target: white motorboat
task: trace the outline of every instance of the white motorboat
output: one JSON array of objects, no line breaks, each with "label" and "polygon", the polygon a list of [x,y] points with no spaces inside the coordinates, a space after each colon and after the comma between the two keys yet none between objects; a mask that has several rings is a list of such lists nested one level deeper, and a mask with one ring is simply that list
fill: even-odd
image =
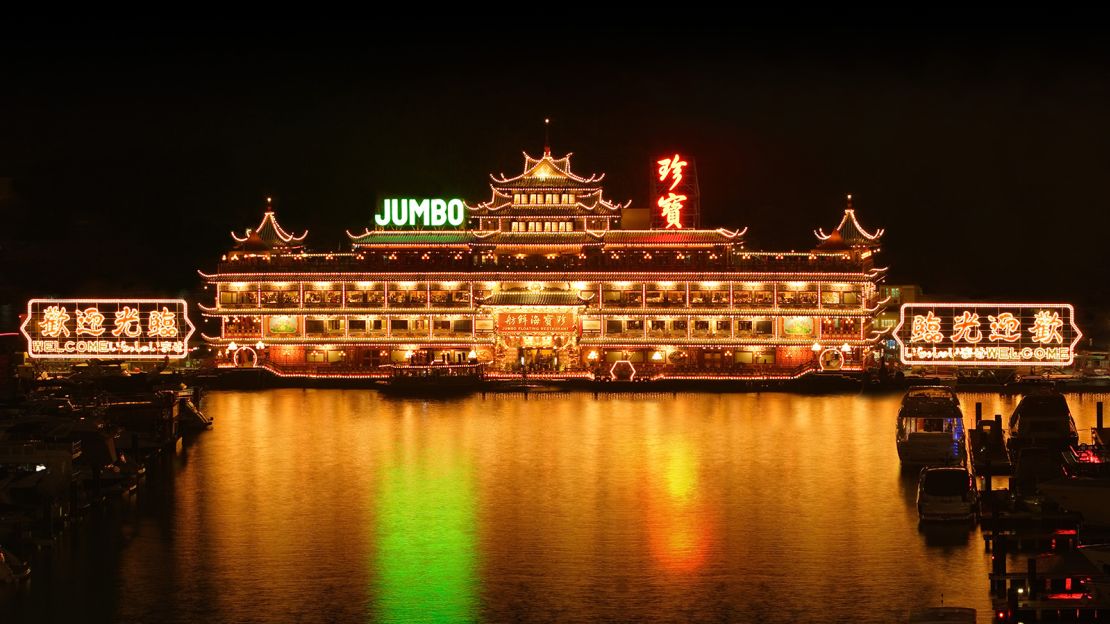
[{"label": "white motorboat", "polygon": [[919,479],[917,502],[920,520],[925,521],[959,520],[964,521],[975,519],[979,509],[978,491],[973,477],[965,467],[938,467],[923,469]]},{"label": "white motorboat", "polygon": [[966,448],[962,414],[956,394],[949,388],[941,386],[924,386],[910,389],[904,397],[898,414],[897,433],[897,448],[902,465],[906,467],[962,465],[966,462]]}]

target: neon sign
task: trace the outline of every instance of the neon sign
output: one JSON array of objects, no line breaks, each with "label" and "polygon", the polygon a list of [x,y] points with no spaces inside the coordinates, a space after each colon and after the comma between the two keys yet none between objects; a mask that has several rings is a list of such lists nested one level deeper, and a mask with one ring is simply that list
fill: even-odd
[{"label": "neon sign", "polygon": [[654,162],[654,184],[653,188],[656,206],[658,210],[653,213],[652,228],[669,229],[697,228],[698,199],[699,195],[696,178],[696,172],[691,160],[676,152]]},{"label": "neon sign", "polygon": [[538,332],[542,333],[565,332],[572,332],[577,331],[574,314],[565,313],[546,313],[536,312],[528,313],[523,312],[519,313],[497,313],[497,327],[500,332],[507,333],[529,333]]},{"label": "neon sign", "polygon": [[28,353],[32,358],[61,359],[181,359],[188,355],[188,341],[195,329],[187,314],[187,303],[180,299],[33,299],[28,302],[27,316],[20,329],[27,339]]},{"label": "neon sign", "polygon": [[910,365],[1004,366],[1026,365],[1049,366],[1068,366],[1074,361],[1074,350],[1082,335],[1074,320],[1074,308],[1068,304],[911,303],[902,305],[899,325],[894,329],[894,337],[901,350],[901,362]]},{"label": "neon sign", "polygon": [[459,227],[465,222],[465,208],[461,199],[385,199],[380,213],[373,215],[374,223],[380,227],[435,228],[446,226]]}]

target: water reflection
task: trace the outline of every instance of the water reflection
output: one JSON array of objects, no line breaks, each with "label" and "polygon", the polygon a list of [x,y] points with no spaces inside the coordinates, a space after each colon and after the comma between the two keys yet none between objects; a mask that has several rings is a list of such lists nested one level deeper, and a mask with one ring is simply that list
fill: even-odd
[{"label": "water reflection", "polygon": [[382,622],[463,622],[474,620],[476,580],[476,511],[473,477],[457,427],[427,428],[410,409],[399,421],[392,423],[398,431],[390,431],[390,438],[396,442],[383,452],[380,485],[374,498],[377,515],[374,525],[376,586],[371,591],[377,595],[375,616]]},{"label": "water reflection", "polygon": [[645,518],[652,555],[663,571],[679,574],[694,572],[704,564],[714,533],[713,513],[705,498],[705,489],[699,489],[698,471],[700,467],[689,444],[683,437],[670,436],[651,444],[646,472]]},{"label": "water reflection", "polygon": [[[58,548],[39,557],[32,586],[19,594],[0,588],[0,621],[78,620],[99,612],[109,621],[296,621],[300,622],[373,621],[899,621],[910,608],[946,601],[988,611],[988,560],[977,528],[918,526],[915,475],[901,472],[895,444],[895,417],[901,394],[814,396],[782,394],[608,396],[568,394],[472,397],[441,401],[387,400],[370,391],[279,390],[211,393],[202,407],[218,424],[183,452],[134,502],[79,526]],[[1007,419],[1019,397],[961,394],[966,426],[973,426],[975,401]],[[1094,396],[1068,398],[1083,438],[1094,421]]]}]

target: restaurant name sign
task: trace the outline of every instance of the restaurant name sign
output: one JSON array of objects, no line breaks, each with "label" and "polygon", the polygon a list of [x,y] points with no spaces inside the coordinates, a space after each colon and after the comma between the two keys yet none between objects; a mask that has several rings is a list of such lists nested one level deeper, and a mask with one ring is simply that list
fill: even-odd
[{"label": "restaurant name sign", "polygon": [[26,318],[20,328],[27,340],[28,353],[33,358],[74,359],[180,359],[186,357],[189,350],[188,341],[196,329],[187,316],[187,302],[181,299],[33,299],[28,302]]},{"label": "restaurant name sign", "polygon": [[387,199],[383,200],[381,212],[373,215],[374,223],[379,227],[388,227],[415,229],[440,228],[447,226],[454,228],[462,226],[465,221],[465,207],[463,201],[459,199]]},{"label": "restaurant name sign", "polygon": [[1032,365],[1039,366],[1066,366],[1073,363],[1075,347],[1083,335],[1075,323],[1073,306],[1066,304],[909,303],[901,307],[900,321],[893,334],[901,350],[901,362],[910,365],[1002,366]]},{"label": "restaurant name sign", "polygon": [[500,333],[548,333],[571,332],[576,331],[575,315],[567,313],[520,312],[522,313],[497,313],[497,328]]}]

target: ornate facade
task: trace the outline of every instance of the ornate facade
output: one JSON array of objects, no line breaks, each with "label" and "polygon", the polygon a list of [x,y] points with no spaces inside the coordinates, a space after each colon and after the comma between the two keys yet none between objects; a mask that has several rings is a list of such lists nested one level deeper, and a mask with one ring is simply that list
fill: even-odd
[{"label": "ornate facade", "polygon": [[793,377],[824,369],[859,370],[869,364],[881,334],[871,326],[885,304],[877,292],[886,270],[874,265],[883,230],[870,233],[860,225],[850,204],[839,226],[829,234],[819,231],[812,251],[787,253],[750,250],[744,246],[745,229],[621,229],[621,216],[628,206],[604,198],[601,175],[578,176],[571,169],[570,155],[555,159],[547,149],[540,159],[525,155],[524,171],[516,177],[492,176],[490,200],[468,205],[466,228],[430,230],[369,230],[350,236],[350,252],[313,254],[303,246],[307,232],[297,236],[281,228],[269,204],[260,225],[238,237],[213,274],[200,273],[217,294],[213,306],[201,306],[203,314],[219,321],[219,331],[206,338],[227,366],[264,366],[281,375],[370,376],[382,374],[381,366],[435,361],[488,363],[491,372],[561,376],[607,374],[617,362],[628,361],[639,376]]}]

